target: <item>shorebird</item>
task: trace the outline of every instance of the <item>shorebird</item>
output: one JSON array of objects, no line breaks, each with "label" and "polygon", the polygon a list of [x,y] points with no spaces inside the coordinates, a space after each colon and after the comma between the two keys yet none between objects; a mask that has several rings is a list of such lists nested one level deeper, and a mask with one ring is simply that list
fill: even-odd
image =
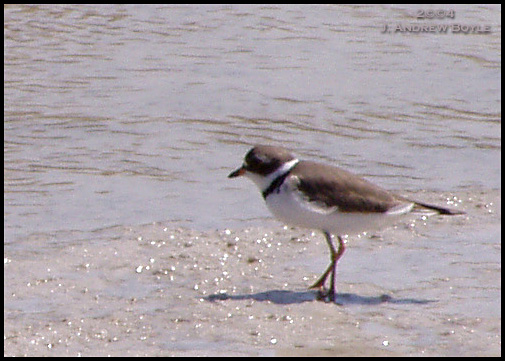
[{"label": "shorebird", "polygon": [[[241,167],[229,174],[229,178],[245,176],[253,181],[260,190],[268,208],[275,217],[286,224],[322,231],[330,250],[330,264],[322,275],[310,288],[319,290],[320,298],[335,301],[336,295],[336,271],[337,263],[345,251],[344,236],[382,228],[393,224],[401,218],[408,215],[460,215],[464,212],[411,200],[388,191],[360,177],[340,168],[310,161],[300,160],[285,148],[265,145],[256,145],[246,155]],[[328,276],[331,276],[329,292],[324,288]],[[336,249],[331,234],[336,235],[338,242],[338,249]]]}]

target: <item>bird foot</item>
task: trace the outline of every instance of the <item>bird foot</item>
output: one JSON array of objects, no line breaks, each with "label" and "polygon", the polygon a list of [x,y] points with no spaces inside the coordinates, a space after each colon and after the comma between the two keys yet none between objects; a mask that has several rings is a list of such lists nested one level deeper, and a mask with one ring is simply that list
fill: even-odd
[{"label": "bird foot", "polygon": [[328,303],[330,302],[334,303],[336,300],[336,292],[333,290],[328,290],[324,288],[321,288],[317,291],[316,298],[319,301],[323,301]]}]

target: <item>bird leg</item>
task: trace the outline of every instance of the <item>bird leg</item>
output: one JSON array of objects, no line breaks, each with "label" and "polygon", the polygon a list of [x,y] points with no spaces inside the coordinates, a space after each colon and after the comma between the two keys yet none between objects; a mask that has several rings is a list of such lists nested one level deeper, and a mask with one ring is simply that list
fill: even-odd
[{"label": "bird leg", "polygon": [[331,263],[323,274],[310,288],[313,289],[324,289],[324,285],[329,274],[331,273],[331,280],[330,289],[328,293],[324,291],[320,293],[321,298],[328,296],[330,301],[335,301],[336,295],[336,269],[337,263],[339,259],[345,251],[345,247],[343,239],[339,236],[337,237],[339,242],[339,246],[338,251],[336,251],[332,241],[330,233],[325,231],[324,234],[328,245],[330,249]]}]

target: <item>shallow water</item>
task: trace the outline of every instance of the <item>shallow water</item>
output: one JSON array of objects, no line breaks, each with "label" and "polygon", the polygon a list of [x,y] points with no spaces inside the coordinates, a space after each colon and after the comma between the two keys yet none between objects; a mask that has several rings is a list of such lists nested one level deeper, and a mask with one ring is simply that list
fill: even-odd
[{"label": "shallow water", "polygon": [[[267,355],[271,354],[498,355],[501,351],[501,208],[501,7],[496,5],[455,5],[456,19],[415,19],[418,6],[399,5],[349,6],[168,6],[8,5],[4,7],[4,355]],[[342,307],[314,301],[314,293],[305,289],[327,267],[327,248],[321,235],[301,230],[286,230],[270,217],[254,184],[225,177],[240,164],[251,143],[281,144],[295,150],[300,157],[335,164],[366,177],[373,182],[422,201],[461,206],[470,216],[430,219],[427,225],[399,226],[369,239],[352,240],[338,270]],[[487,34],[381,33],[382,26],[400,23],[482,24],[492,27]]]},{"label": "shallow water", "polygon": [[[337,282],[337,303],[317,302],[317,292],[307,289],[324,270],[329,260],[327,247],[321,233],[279,227],[201,232],[184,229],[170,229],[161,223],[131,228],[115,227],[97,232],[97,240],[56,247],[49,253],[27,253],[20,248],[6,252],[4,260],[4,346],[6,355],[78,355],[93,356],[116,355],[181,356],[204,355],[323,355],[495,356],[501,353],[501,220],[497,193],[489,193],[466,201],[468,217],[435,217],[409,225],[404,224],[370,236],[349,239],[346,252],[339,263]],[[41,237],[27,241],[43,248],[52,240]]]}]

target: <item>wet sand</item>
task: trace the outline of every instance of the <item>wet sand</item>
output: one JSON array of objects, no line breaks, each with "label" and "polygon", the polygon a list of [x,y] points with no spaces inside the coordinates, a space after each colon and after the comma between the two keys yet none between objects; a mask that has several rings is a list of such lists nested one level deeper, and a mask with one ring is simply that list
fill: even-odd
[{"label": "wet sand", "polygon": [[[306,289],[325,269],[329,261],[327,247],[321,233],[275,225],[262,228],[200,232],[184,229],[171,229],[163,224],[150,224],[131,228],[120,226],[97,230],[93,239],[80,239],[64,246],[60,240],[65,234],[34,234],[27,240],[35,251],[27,255],[26,246],[4,248],[4,356],[299,356],[499,356],[501,352],[501,236],[500,191],[470,196],[459,196],[469,217],[435,217],[413,224],[403,224],[376,234],[349,239],[347,250],[339,265],[337,282],[338,304],[317,301],[316,291]],[[441,204],[441,196],[423,194],[423,200]]]}]

